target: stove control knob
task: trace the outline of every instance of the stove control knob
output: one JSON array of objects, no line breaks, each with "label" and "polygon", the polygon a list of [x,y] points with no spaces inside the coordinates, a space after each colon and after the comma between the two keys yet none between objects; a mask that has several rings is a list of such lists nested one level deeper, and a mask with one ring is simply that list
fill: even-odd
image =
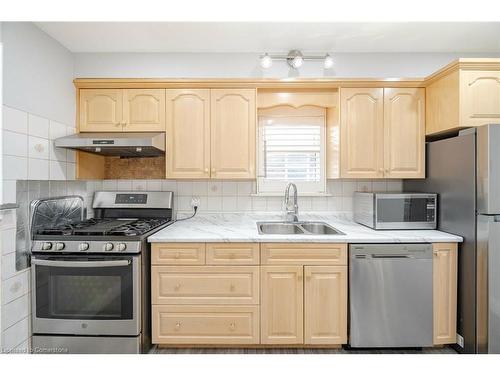
[{"label": "stove control knob", "polygon": [[113,250],[114,246],[112,243],[108,242],[103,245],[103,250],[105,251],[109,251]]},{"label": "stove control knob", "polygon": [[78,250],[81,251],[87,251],[89,248],[89,244],[84,242],[85,243],[80,243],[78,247]]},{"label": "stove control knob", "polygon": [[125,251],[126,249],[126,244],[124,243],[119,243],[117,246],[118,251]]},{"label": "stove control knob", "polygon": [[41,249],[44,250],[51,250],[52,248],[52,243],[50,242],[44,242],[43,244],[42,242],[42,246]]},{"label": "stove control knob", "polygon": [[62,242],[59,242],[55,243],[55,250],[60,251],[64,249],[65,248],[65,244]]}]

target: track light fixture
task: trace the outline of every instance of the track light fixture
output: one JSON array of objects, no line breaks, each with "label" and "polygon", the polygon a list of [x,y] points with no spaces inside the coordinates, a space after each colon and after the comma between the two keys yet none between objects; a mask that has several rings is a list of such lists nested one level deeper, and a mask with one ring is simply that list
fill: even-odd
[{"label": "track light fixture", "polygon": [[271,67],[273,63],[273,60],[286,61],[289,66],[294,69],[299,69],[303,65],[305,60],[316,60],[314,61],[323,60],[324,62],[324,69],[332,69],[334,64],[334,60],[330,54],[322,55],[303,55],[300,50],[291,50],[287,55],[271,54],[266,53],[260,56],[260,65],[263,69],[267,69]]}]

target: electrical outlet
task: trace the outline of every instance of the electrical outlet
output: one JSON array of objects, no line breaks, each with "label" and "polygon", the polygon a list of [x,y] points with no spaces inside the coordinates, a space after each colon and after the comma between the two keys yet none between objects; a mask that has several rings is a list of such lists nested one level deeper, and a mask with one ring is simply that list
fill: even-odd
[{"label": "electrical outlet", "polygon": [[197,196],[193,196],[191,199],[191,200],[190,204],[192,208],[197,207],[199,207],[200,203],[200,198]]},{"label": "electrical outlet", "polygon": [[456,334],[456,338],[457,342],[458,345],[463,348],[464,346],[464,339],[460,334]]}]

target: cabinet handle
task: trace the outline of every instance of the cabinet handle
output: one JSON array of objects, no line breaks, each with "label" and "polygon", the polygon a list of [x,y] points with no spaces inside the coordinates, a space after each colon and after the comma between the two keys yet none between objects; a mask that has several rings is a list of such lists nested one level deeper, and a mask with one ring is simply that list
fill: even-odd
[{"label": "cabinet handle", "polygon": [[175,329],[176,331],[180,329],[181,327],[181,323],[180,322],[176,322],[175,327]]},{"label": "cabinet handle", "polygon": [[229,325],[229,329],[230,331],[234,331],[236,327],[236,324],[233,322],[232,321]]}]

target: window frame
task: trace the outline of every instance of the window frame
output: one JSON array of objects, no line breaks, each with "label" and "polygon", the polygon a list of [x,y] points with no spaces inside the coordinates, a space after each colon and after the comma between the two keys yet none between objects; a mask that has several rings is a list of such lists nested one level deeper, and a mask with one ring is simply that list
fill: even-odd
[{"label": "window frame", "polygon": [[[270,196],[283,195],[286,185],[290,182],[296,183],[299,195],[304,196],[310,195],[311,196],[326,195],[327,176],[326,176],[327,128],[327,115],[326,108],[312,105],[302,106],[297,108],[286,105],[271,107],[272,108],[259,109],[258,115],[257,138],[257,163],[258,167],[257,182],[257,195],[263,195]],[[274,180],[266,179],[265,174],[265,166],[266,158],[265,154],[264,135],[265,122],[269,120],[283,119],[284,118],[309,118],[319,122],[320,128],[320,177],[319,181],[281,180]]]}]

